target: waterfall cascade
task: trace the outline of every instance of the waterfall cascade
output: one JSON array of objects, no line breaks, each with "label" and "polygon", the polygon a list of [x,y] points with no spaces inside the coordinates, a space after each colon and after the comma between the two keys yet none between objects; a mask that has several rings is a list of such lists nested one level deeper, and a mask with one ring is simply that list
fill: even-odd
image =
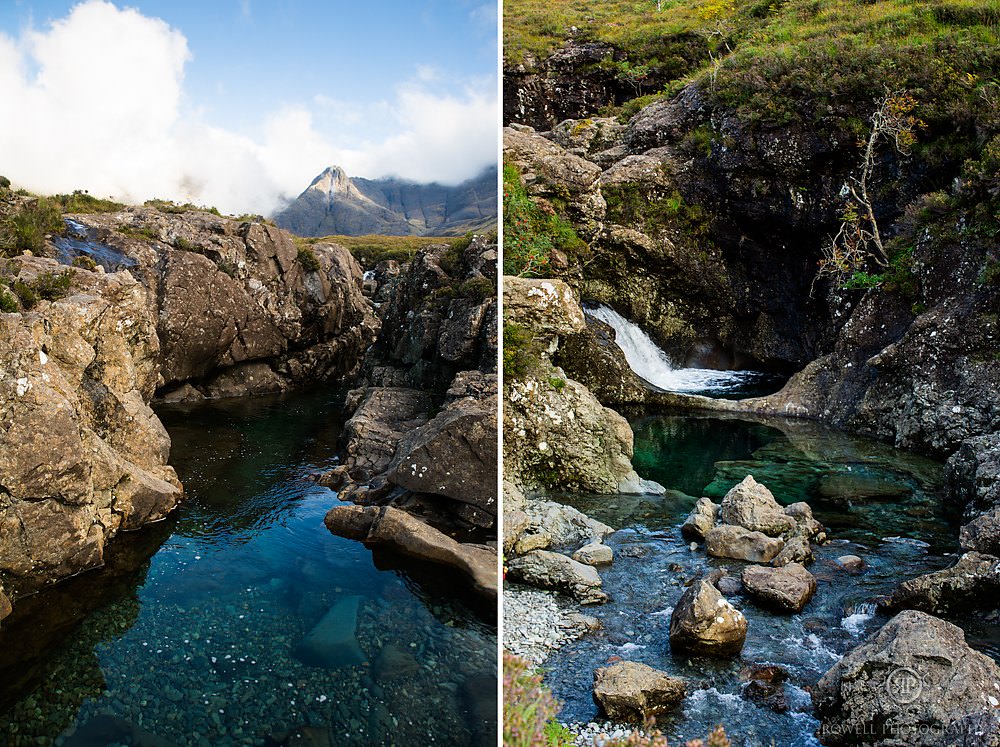
[{"label": "waterfall cascade", "polygon": [[672,392],[718,396],[732,395],[753,386],[770,377],[762,372],[741,370],[730,371],[722,370],[675,367],[667,355],[642,329],[607,306],[599,305],[585,310],[588,315],[611,326],[615,331],[616,344],[621,348],[630,367],[639,376],[656,387]]}]

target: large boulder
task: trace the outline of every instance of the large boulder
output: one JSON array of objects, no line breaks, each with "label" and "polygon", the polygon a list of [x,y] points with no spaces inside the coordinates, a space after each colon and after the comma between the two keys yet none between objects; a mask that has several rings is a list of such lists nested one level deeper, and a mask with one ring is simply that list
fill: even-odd
[{"label": "large boulder", "polygon": [[799,613],[816,592],[816,578],[798,562],[792,562],[780,567],[749,566],[744,569],[741,578],[744,588],[751,597],[765,604],[782,611]]},{"label": "large boulder", "polygon": [[819,733],[822,742],[828,745],[869,744],[889,746],[938,747],[942,745],[979,745],[985,743],[970,737],[969,722],[995,713],[1000,703],[1000,668],[993,660],[969,647],[960,628],[920,611],[904,611],[892,619],[866,641],[848,653],[823,676],[812,692],[816,713],[822,722]]},{"label": "large boulder", "polygon": [[915,609],[934,614],[945,615],[969,608],[995,604],[1000,590],[1000,558],[975,552],[968,552],[961,556],[954,566],[905,581],[900,584],[884,602],[885,607],[892,610]]},{"label": "large boulder", "polygon": [[748,475],[742,482],[732,488],[723,499],[719,512],[719,518],[724,523],[738,526],[774,537],[778,537],[796,527],[795,519],[787,515],[771,493],[765,486],[755,481],[752,475]]},{"label": "large boulder", "polygon": [[[600,541],[607,535],[614,531],[611,527],[584,514],[574,507],[552,501],[530,498],[521,505],[525,523],[518,525],[522,528],[511,541],[512,551],[517,554],[523,554],[534,549],[562,549]],[[509,531],[505,523],[505,534]],[[518,520],[515,515],[512,520]]]},{"label": "large boulder", "polygon": [[394,484],[415,492],[444,496],[467,506],[463,516],[478,526],[488,528],[493,526],[497,512],[497,399],[496,395],[484,398],[465,397],[452,401],[430,421],[407,434],[398,444],[394,459],[387,469],[388,479]]},{"label": "large boulder", "polygon": [[534,550],[508,562],[508,577],[514,581],[519,581],[535,587],[554,590],[567,594],[583,604],[604,603],[608,597],[601,589],[602,581],[596,570],[591,566],[583,564],[559,553],[542,550]]},{"label": "large boulder", "polygon": [[713,585],[706,580],[698,580],[687,589],[678,602],[671,616],[670,627],[670,644],[674,651],[719,657],[736,656],[742,649],[747,635],[748,623],[744,615],[729,603]]},{"label": "large boulder", "polygon": [[752,531],[742,527],[728,524],[715,527],[705,534],[706,552],[713,557],[727,558],[757,563],[770,562],[781,552],[785,544],[782,539],[770,537],[760,532]]},{"label": "large boulder", "polygon": [[685,697],[686,687],[684,681],[641,663],[621,661],[594,671],[593,698],[609,718],[615,721],[643,723],[647,720],[672,711]]},{"label": "large boulder", "polygon": [[556,279],[535,279],[515,277],[504,277],[504,311],[506,316],[517,321],[520,325],[554,335],[567,335],[582,332],[586,326],[584,314],[571,289],[564,281]]},{"label": "large boulder", "polygon": [[325,524],[332,533],[379,547],[383,547],[416,559],[455,568],[467,578],[473,590],[487,597],[495,597],[497,593],[497,558],[495,549],[476,544],[460,543],[407,512],[390,506],[385,507],[342,505],[330,509],[325,518]]}]

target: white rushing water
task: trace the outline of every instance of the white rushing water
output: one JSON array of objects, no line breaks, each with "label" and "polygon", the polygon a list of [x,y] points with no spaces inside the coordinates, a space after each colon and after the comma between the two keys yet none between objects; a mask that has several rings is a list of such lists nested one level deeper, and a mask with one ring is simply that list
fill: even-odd
[{"label": "white rushing water", "polygon": [[642,329],[609,307],[601,305],[585,310],[588,315],[609,325],[615,330],[617,344],[622,350],[629,365],[634,372],[651,384],[667,391],[683,393],[710,393],[721,394],[739,389],[760,378],[761,374],[751,371],[728,371],[709,369],[675,367],[667,356]]}]

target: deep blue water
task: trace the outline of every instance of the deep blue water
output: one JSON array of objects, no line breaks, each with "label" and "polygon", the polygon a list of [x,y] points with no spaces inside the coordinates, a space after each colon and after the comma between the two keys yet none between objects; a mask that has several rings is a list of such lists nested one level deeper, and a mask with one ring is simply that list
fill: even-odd
[{"label": "deep blue water", "polygon": [[[0,743],[11,745],[257,745],[282,743],[293,729],[309,739],[295,744],[495,744],[496,628],[459,600],[428,591],[422,580],[434,573],[379,569],[371,552],[361,544],[331,535],[321,521],[337,497],[304,476],[332,464],[341,425],[334,395],[317,393],[167,409],[159,412],[173,439],[172,460],[188,492],[184,504],[166,521],[112,542],[108,568],[82,575],[20,606],[0,639],[0,673],[6,686],[0,693]],[[321,657],[302,641],[324,617],[332,633],[320,638],[331,646]]]}]

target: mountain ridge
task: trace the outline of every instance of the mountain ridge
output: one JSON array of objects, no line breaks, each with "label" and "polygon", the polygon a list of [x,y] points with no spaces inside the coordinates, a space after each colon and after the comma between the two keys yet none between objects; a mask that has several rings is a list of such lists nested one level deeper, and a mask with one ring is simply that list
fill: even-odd
[{"label": "mountain ridge", "polygon": [[350,235],[390,235],[451,236],[484,229],[497,222],[497,166],[489,166],[477,176],[454,186],[448,186],[437,183],[420,183],[393,177],[376,179],[350,177],[341,167],[333,165],[323,170],[299,196],[273,217],[277,225],[301,236]]}]

